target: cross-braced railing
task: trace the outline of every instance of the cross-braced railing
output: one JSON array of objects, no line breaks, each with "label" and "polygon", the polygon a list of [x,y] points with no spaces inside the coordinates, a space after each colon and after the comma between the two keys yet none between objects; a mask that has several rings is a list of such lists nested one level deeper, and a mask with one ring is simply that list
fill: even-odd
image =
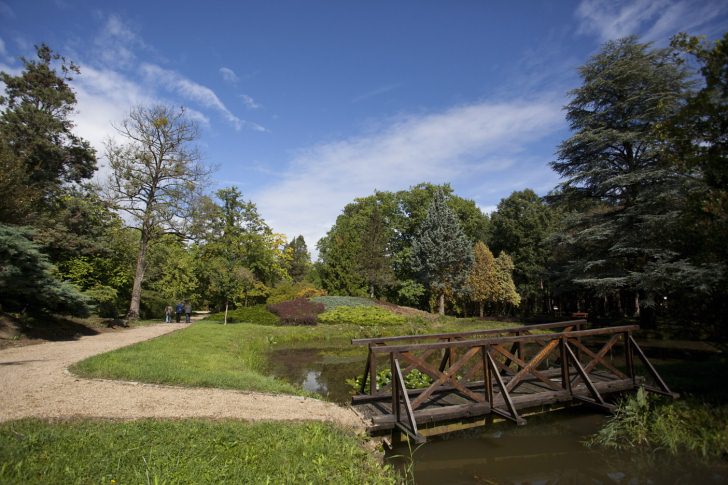
[{"label": "cross-braced railing", "polygon": [[[518,414],[518,409],[554,402],[576,400],[611,412],[613,406],[605,401],[603,394],[635,388],[641,380],[635,373],[635,356],[644,364],[657,386],[648,390],[673,395],[630,334],[640,328],[636,325],[582,330],[584,320],[570,322],[474,332],[353,340],[353,344],[368,345],[368,357],[360,393],[352,399],[354,404],[378,401],[389,401],[395,427],[417,440],[423,439],[418,430],[418,421],[431,422],[441,419],[493,413],[523,425],[526,421]],[[391,374],[390,383],[380,389],[376,386],[377,363],[388,361]],[[418,370],[420,385],[407,387],[408,376]],[[618,343],[621,349],[622,364],[614,362],[613,354]],[[533,333],[550,329],[553,333]],[[429,384],[422,385],[422,375]],[[370,384],[366,395],[367,376]]]}]

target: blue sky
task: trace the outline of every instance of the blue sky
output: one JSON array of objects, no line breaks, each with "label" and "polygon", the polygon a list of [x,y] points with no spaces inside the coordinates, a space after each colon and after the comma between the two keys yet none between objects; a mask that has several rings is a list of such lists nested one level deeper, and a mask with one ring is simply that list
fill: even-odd
[{"label": "blue sky", "polygon": [[162,102],[185,106],[203,129],[199,144],[207,163],[217,167],[213,180],[216,187],[235,185],[256,204],[273,229],[291,237],[303,233],[311,250],[347,203],[376,190],[401,190],[420,182],[451,183],[459,195],[473,199],[485,211],[493,210],[501,198],[527,187],[545,195],[559,181],[548,166],[559,142],[569,135],[563,112],[568,90],[580,85],[576,70],[607,40],[633,34],[662,45],[679,30],[715,38],[728,29],[728,2],[718,0],[446,1],[138,1],[113,2],[64,0],[0,1],[0,70],[18,72],[18,56],[32,57],[34,44],[45,42],[80,65],[82,73],[73,82],[78,95],[77,131],[103,153],[103,140],[115,133],[110,123],[122,120],[132,105]]}]

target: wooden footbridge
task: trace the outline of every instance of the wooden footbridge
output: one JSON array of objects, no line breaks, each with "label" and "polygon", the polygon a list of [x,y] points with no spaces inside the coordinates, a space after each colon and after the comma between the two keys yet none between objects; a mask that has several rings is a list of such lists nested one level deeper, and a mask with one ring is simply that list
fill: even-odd
[{"label": "wooden footbridge", "polygon": [[[368,345],[368,356],[359,393],[352,398],[353,408],[367,421],[370,434],[403,433],[419,443],[425,440],[419,429],[495,415],[522,425],[526,423],[522,413],[554,404],[582,403],[609,412],[615,407],[604,399],[606,395],[635,389],[641,385],[654,392],[675,396],[658,374],[632,336],[639,326],[633,325],[587,329],[586,319],[502,329],[423,335],[412,335],[352,340],[352,345]],[[391,380],[379,389],[376,376],[381,370],[388,370]],[[637,375],[639,363],[648,376]]]}]

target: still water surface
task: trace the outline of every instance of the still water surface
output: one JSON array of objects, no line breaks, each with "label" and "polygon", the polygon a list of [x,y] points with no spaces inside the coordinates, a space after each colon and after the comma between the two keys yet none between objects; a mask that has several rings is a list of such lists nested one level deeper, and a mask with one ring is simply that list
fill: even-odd
[{"label": "still water surface", "polygon": [[[728,484],[728,462],[706,462],[693,457],[674,458],[660,453],[620,453],[602,449],[589,449],[581,443],[600,428],[606,417],[578,408],[529,417],[527,426],[518,427],[508,421],[428,439],[426,445],[410,450],[405,443],[387,454],[387,460],[419,485],[466,484],[514,484],[518,485],[595,484],[637,485],[642,484],[673,484],[696,485]],[[367,355],[355,349],[338,347],[276,349],[270,355],[271,373],[337,403],[349,404],[353,388],[345,381],[361,374]]]}]

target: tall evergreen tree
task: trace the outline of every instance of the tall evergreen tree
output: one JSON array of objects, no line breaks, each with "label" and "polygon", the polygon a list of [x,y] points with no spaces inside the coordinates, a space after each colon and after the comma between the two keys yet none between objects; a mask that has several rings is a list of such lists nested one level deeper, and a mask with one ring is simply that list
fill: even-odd
[{"label": "tall evergreen tree", "polygon": [[311,269],[311,258],[304,237],[300,235],[292,239],[285,247],[283,251],[290,252],[289,260],[286,266],[289,275],[293,281],[298,282],[303,281],[307,276]]},{"label": "tall evergreen tree", "polygon": [[437,190],[425,218],[412,243],[413,265],[414,269],[418,271],[424,281],[437,296],[439,314],[444,315],[444,300],[446,290],[450,290],[456,293],[462,291],[465,285],[468,273],[473,261],[472,246],[462,229],[456,216],[447,204],[444,194],[441,190]]},{"label": "tall evergreen tree", "polygon": [[73,134],[74,125],[70,118],[75,107],[76,97],[69,84],[72,74],[80,72],[77,66],[54,52],[45,44],[36,47],[37,60],[21,58],[24,68],[17,77],[0,71],[0,80],[5,86],[5,92],[0,98],[0,188],[0,222],[28,224],[40,212],[45,211],[59,193],[64,184],[80,182],[91,177],[96,169],[95,152],[87,141]]},{"label": "tall evergreen tree", "polygon": [[392,269],[390,247],[391,231],[388,227],[381,209],[379,205],[375,205],[369,216],[361,238],[361,243],[357,257],[358,269],[368,287],[369,298],[374,298],[377,293],[394,282],[394,274]]},{"label": "tall evergreen tree", "polygon": [[550,165],[565,179],[559,186],[557,200],[579,209],[569,224],[571,229],[561,240],[578,248],[570,267],[570,278],[601,293],[626,290],[649,298],[663,289],[664,279],[652,277],[680,259],[666,244],[674,227],[668,223],[681,196],[685,181],[665,166],[658,131],[680,108],[688,88],[685,71],[680,67],[669,49],[655,49],[630,37],[608,43],[579,71],[584,84],[571,92],[572,100],[566,108],[568,121],[574,134],[560,145],[557,160]]}]

